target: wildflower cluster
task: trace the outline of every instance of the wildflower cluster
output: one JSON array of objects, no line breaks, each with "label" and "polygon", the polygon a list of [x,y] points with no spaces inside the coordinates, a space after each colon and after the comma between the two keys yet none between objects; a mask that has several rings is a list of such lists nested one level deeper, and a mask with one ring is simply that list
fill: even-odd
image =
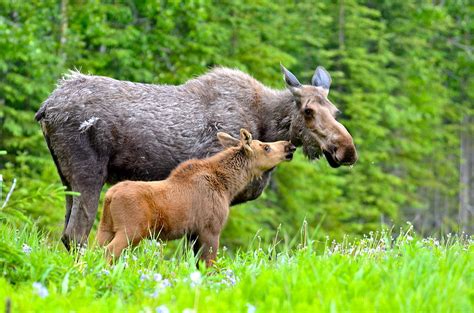
[{"label": "wildflower cluster", "polygon": [[233,286],[236,284],[237,280],[235,273],[232,270],[228,269],[224,271],[224,277],[221,283],[227,286]]},{"label": "wildflower cluster", "polygon": [[149,285],[152,285],[152,289],[153,291],[150,295],[150,297],[155,298],[164,290],[172,286],[172,284],[170,280],[166,278],[162,278],[164,277],[159,273],[156,273],[149,270],[139,270],[138,272],[140,281]]},{"label": "wildflower cluster", "polygon": [[198,286],[201,285],[202,281],[202,276],[200,272],[198,271],[194,271],[196,272],[191,273],[189,277],[190,279],[190,284],[193,288]]},{"label": "wildflower cluster", "polygon": [[162,255],[162,250],[166,244],[161,242],[158,240],[147,240],[146,247],[145,245],[144,252],[145,254],[151,257],[156,257],[160,256],[161,253]]},{"label": "wildflower cluster", "polygon": [[348,255],[356,257],[361,256],[380,256],[384,254],[387,250],[387,244],[385,234],[374,233],[370,232],[369,236],[365,235],[363,237],[359,242],[355,244],[348,241],[346,237],[343,240],[341,244],[333,240],[330,246],[326,250],[326,254],[329,256],[338,254],[339,255]]},{"label": "wildflower cluster", "polygon": [[37,294],[40,298],[44,298],[48,296],[49,294],[48,290],[42,283],[38,282],[34,282],[33,285],[32,285],[35,290]]},{"label": "wildflower cluster", "polygon": [[32,248],[28,245],[25,243],[23,243],[22,248],[23,254],[24,252],[27,256],[28,255],[32,252]]},{"label": "wildflower cluster", "polygon": [[169,313],[170,311],[166,305],[161,305],[156,308],[156,313]]}]

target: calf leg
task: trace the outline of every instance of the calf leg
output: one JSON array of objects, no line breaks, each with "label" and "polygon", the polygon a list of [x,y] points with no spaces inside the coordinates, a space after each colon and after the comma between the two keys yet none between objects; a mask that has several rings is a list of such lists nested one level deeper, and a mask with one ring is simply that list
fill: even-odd
[{"label": "calf leg", "polygon": [[100,246],[104,246],[108,244],[113,238],[115,234],[113,226],[113,222],[110,210],[110,207],[111,201],[107,196],[104,202],[104,206],[102,216],[97,234],[97,241],[99,245]]},{"label": "calf leg", "polygon": [[130,245],[134,247],[139,244],[142,239],[146,237],[147,230],[140,229],[140,227],[132,227],[133,228],[126,230],[121,230],[116,232],[112,240],[106,247],[107,259],[111,261],[118,258],[123,250]]},{"label": "calf leg", "polygon": [[210,232],[201,232],[198,236],[197,242],[194,247],[194,251],[201,251],[201,257],[200,255],[201,260],[205,261],[207,267],[211,267],[214,263],[216,259],[217,255],[217,251],[219,246],[219,234],[214,234]]},{"label": "calf leg", "polygon": [[106,229],[103,229],[101,224],[97,233],[97,242],[99,246],[104,246],[108,244],[114,237],[115,233]]},{"label": "calf leg", "polygon": [[108,261],[111,262],[115,259],[116,259],[120,256],[122,251],[129,245],[129,241],[125,232],[121,231],[116,233],[114,238],[112,240],[106,247],[106,256]]}]

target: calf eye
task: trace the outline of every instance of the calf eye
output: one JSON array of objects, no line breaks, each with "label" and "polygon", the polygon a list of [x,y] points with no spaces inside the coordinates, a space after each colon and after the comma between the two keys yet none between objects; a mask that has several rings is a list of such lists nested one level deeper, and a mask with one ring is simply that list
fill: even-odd
[{"label": "calf eye", "polygon": [[264,147],[264,151],[266,152],[270,152],[271,150],[270,146],[266,145]]},{"label": "calf eye", "polygon": [[304,109],[304,115],[308,117],[312,116],[313,112],[313,110],[309,108],[305,108],[307,109]]}]

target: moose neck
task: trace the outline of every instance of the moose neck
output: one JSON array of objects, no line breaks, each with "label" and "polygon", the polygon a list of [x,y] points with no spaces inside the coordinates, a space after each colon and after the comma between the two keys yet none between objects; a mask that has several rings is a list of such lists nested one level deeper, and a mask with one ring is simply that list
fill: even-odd
[{"label": "moose neck", "polygon": [[265,130],[260,139],[269,142],[283,140],[290,140],[297,146],[301,145],[299,137],[300,130],[298,127],[300,120],[298,110],[294,101],[294,97],[289,90],[276,90],[265,88],[261,99],[263,110],[261,117],[265,126],[263,129]]},{"label": "moose neck", "polygon": [[253,169],[251,165],[252,161],[246,156],[242,149],[232,148],[216,155],[215,156],[217,160],[216,177],[218,181],[217,183],[221,186],[228,195],[230,200],[234,198],[239,192],[247,186],[250,181],[254,178]]}]

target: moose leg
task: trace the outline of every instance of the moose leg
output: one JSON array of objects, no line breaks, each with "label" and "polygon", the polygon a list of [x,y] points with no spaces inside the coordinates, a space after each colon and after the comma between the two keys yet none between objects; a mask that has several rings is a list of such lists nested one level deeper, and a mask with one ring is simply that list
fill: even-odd
[{"label": "moose leg", "polygon": [[97,212],[100,193],[102,184],[96,183],[95,184],[85,185],[80,185],[73,187],[73,190],[79,192],[81,196],[73,197],[71,212],[68,222],[61,239],[68,250],[71,248],[71,244],[77,244],[81,245],[85,244],[95,219]]},{"label": "moose leg", "polygon": [[271,178],[271,174],[272,170],[271,170],[264,173],[260,179],[254,179],[250,184],[246,186],[244,190],[239,193],[232,201],[231,205],[234,205],[246,202],[258,198],[261,194]]},{"label": "moose leg", "polygon": [[[51,141],[48,136],[45,136],[46,142],[51,154],[59,175],[63,185],[66,189],[67,191],[71,191],[71,186],[69,182],[64,175],[61,169],[61,166],[58,158],[53,149],[51,145]],[[65,224],[64,222],[63,234],[65,232],[70,217],[73,200],[71,195],[65,195],[66,205]]]},{"label": "moose leg", "polygon": [[[64,224],[63,233],[64,233],[66,229],[70,218],[73,201],[73,197],[70,195],[66,195],[65,197],[66,203],[66,207],[65,220]],[[70,187],[67,187],[66,191],[70,191]]]},{"label": "moose leg", "polygon": [[64,230],[61,239],[68,250],[70,250],[72,245],[78,244],[81,245],[86,244],[89,233],[95,220],[98,208],[98,204],[101,190],[106,178],[106,168],[107,162],[89,158],[84,162],[85,166],[78,166],[77,168],[82,169],[74,173],[70,179],[72,191],[79,192],[81,195],[72,197],[72,205],[69,218],[66,216],[67,225]]},{"label": "moose leg", "polygon": [[[64,223],[63,234],[66,229],[70,217],[73,201],[73,197],[70,195],[65,195],[66,205],[65,221]],[[71,188],[69,183],[63,176],[59,170],[59,166],[58,169],[58,171],[63,185],[66,189],[66,191],[71,191]]]}]

